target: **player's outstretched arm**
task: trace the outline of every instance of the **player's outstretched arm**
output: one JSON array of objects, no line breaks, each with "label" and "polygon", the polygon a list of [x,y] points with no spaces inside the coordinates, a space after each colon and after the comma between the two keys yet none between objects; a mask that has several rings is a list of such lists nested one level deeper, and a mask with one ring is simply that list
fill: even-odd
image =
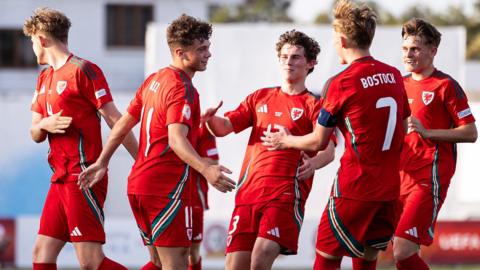
[{"label": "player's outstretched arm", "polygon": [[138,123],[138,120],[132,116],[127,112],[120,118],[114,126],[102,151],[99,157],[95,163],[91,165],[84,171],[79,175],[78,181],[78,185],[83,189],[91,187],[96,183],[102,179],[107,169],[108,164],[113,154],[118,147],[129,133],[131,133],[132,128]]},{"label": "player's outstretched arm", "polygon": [[478,136],[477,129],[475,123],[471,123],[457,127],[449,129],[426,129],[419,120],[414,117],[409,117],[409,130],[415,132],[419,133],[423,138],[438,141],[443,141],[456,143],[467,142],[475,142]]},{"label": "player's outstretched arm", "polygon": [[[99,111],[103,117],[110,128],[112,129],[115,124],[122,116],[122,114],[118,110],[114,103],[115,102],[110,102],[100,107]],[[138,142],[135,137],[131,130],[126,136],[122,143],[135,161],[137,156],[138,150]]]},{"label": "player's outstretched arm", "polygon": [[315,170],[317,170],[324,167],[333,161],[335,156],[335,147],[334,143],[330,140],[327,146],[324,151],[319,151],[315,157],[309,157],[306,153],[302,151],[302,163],[298,170],[299,172],[297,176],[300,181],[305,180],[309,178],[314,174]]},{"label": "player's outstretched arm", "polygon": [[305,151],[319,151],[323,150],[327,147],[333,128],[325,127],[321,125],[317,124],[313,132],[302,136],[297,136],[289,135],[287,130],[284,128],[279,128],[279,132],[273,132],[265,131],[264,135],[261,139],[264,145],[268,147],[269,150],[278,150],[283,149],[292,148]]},{"label": "player's outstretched arm", "polygon": [[219,117],[215,115],[219,108],[224,104],[221,100],[217,106],[212,108],[208,108],[202,115],[201,119],[202,123],[206,123],[206,126],[210,133],[217,137],[222,137],[227,135],[233,132],[233,127],[229,119],[223,117]]},{"label": "player's outstretched arm", "polygon": [[209,183],[221,192],[227,192],[233,190],[235,186],[235,182],[226,176],[224,173],[231,174],[230,170],[220,165],[209,164],[208,161],[200,157],[187,139],[188,127],[183,124],[176,123],[168,125],[168,143],[177,156],[194,169],[203,175]]},{"label": "player's outstretched arm", "polygon": [[43,118],[43,116],[36,112],[32,112],[32,121],[30,131],[31,136],[32,140],[38,143],[43,142],[46,138],[48,133],[54,133],[61,134],[65,133],[65,130],[71,125],[72,117],[61,116],[63,111],[59,111],[59,112],[50,116]]}]

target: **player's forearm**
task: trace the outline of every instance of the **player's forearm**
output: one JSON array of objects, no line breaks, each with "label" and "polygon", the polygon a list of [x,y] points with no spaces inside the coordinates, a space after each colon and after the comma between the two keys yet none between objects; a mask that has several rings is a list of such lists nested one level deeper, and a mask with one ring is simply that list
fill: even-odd
[{"label": "player's forearm", "polygon": [[186,137],[187,136],[172,136],[171,137],[169,133],[169,145],[171,148],[180,159],[191,167],[198,172],[202,173],[209,164],[205,159],[199,156]]},{"label": "player's forearm", "polygon": [[285,144],[286,148],[292,148],[305,151],[310,151],[310,152],[322,150],[326,148],[328,141],[324,142],[323,142],[316,137],[314,133],[312,133],[302,136],[298,136],[288,135],[286,138]]},{"label": "player's forearm", "polygon": [[132,131],[130,131],[125,137],[122,143],[123,145],[127,150],[130,154],[134,160],[136,160],[138,152],[138,142],[134,135]]},{"label": "player's forearm", "polygon": [[41,128],[41,122],[34,124],[30,127],[30,132],[32,140],[38,143],[45,141],[47,137],[47,132]]},{"label": "player's forearm", "polygon": [[330,139],[327,146],[324,151],[319,151],[315,157],[311,158],[311,160],[313,167],[317,170],[327,165],[333,161],[335,156],[335,148],[334,144]]},{"label": "player's forearm", "polygon": [[208,129],[214,136],[218,137],[222,137],[227,135],[233,132],[233,127],[229,119],[221,117],[216,116],[212,116],[206,123]]},{"label": "player's forearm", "polygon": [[476,127],[474,123],[471,123],[466,125],[450,129],[427,129],[423,132],[422,136],[427,139],[438,141],[443,141],[456,143],[465,142],[472,142],[472,143],[476,141],[478,136]]}]

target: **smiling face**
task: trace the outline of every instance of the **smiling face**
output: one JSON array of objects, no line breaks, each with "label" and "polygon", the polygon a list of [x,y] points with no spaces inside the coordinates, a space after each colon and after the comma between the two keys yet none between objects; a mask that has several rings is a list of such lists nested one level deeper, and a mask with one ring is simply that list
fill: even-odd
[{"label": "smiling face", "polygon": [[209,58],[211,57],[210,48],[210,40],[201,40],[196,39],[192,45],[187,47],[183,51],[183,60],[185,67],[194,72],[198,71],[202,71],[206,70]]},{"label": "smiling face", "polygon": [[402,48],[402,53],[404,66],[406,71],[418,74],[421,74],[427,72],[433,68],[433,60],[437,52],[437,48],[426,44],[421,36],[408,35],[403,39]]},{"label": "smiling face", "polygon": [[305,49],[301,46],[297,46],[286,43],[282,47],[279,54],[279,59],[282,76],[286,81],[293,82],[304,80],[307,76],[310,69],[314,67],[316,60],[308,61],[305,55]]}]

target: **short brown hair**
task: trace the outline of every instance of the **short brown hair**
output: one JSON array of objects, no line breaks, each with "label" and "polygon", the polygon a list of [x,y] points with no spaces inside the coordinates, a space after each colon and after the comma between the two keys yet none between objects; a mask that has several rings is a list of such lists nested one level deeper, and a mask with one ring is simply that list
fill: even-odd
[{"label": "short brown hair", "polygon": [[202,21],[194,18],[183,13],[180,17],[175,20],[168,26],[167,31],[167,40],[168,44],[171,49],[175,46],[179,45],[183,47],[191,46],[194,42],[194,40],[209,40],[212,33],[212,28],[211,24]]},{"label": "short brown hair", "polygon": [[349,0],[340,0],[334,8],[334,16],[333,27],[336,32],[346,35],[352,46],[362,49],[368,49],[370,46],[374,36],[376,27],[376,21],[377,17],[374,11],[364,4],[359,5]]},{"label": "short brown hair", "polygon": [[[308,61],[316,60],[318,55],[321,50],[319,44],[313,39],[302,32],[301,32],[294,29],[286,32],[280,36],[278,42],[276,43],[276,47],[277,55],[280,57],[281,50],[284,45],[288,44],[296,46],[302,46],[304,49],[305,56]],[[309,70],[309,73],[313,72],[313,68]]]},{"label": "short brown hair", "polygon": [[408,36],[417,36],[422,37],[424,43],[433,47],[438,48],[441,40],[441,34],[433,25],[426,21],[422,19],[418,18],[413,18],[403,24],[402,29],[402,38],[406,38]]},{"label": "short brown hair", "polygon": [[23,31],[26,36],[31,36],[41,32],[46,34],[53,38],[54,38],[67,44],[68,38],[68,33],[71,26],[71,23],[68,17],[63,13],[59,11],[44,7],[42,8],[37,8],[32,16],[24,22]]}]

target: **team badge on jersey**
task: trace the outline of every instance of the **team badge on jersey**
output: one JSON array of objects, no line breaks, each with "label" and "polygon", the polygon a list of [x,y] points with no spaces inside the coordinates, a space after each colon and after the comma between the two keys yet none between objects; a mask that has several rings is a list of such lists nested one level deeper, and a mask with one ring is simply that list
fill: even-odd
[{"label": "team badge on jersey", "polygon": [[422,99],[423,103],[427,106],[428,105],[433,101],[435,94],[434,92],[427,91],[423,91],[422,94]]},{"label": "team badge on jersey", "polygon": [[191,110],[189,105],[187,104],[185,104],[182,111],[183,116],[188,120],[190,119],[191,115]]},{"label": "team badge on jersey", "polygon": [[299,119],[303,114],[304,110],[299,108],[292,108],[291,113],[291,117],[293,121],[295,121]]},{"label": "team badge on jersey", "polygon": [[59,96],[60,95],[61,95],[64,90],[66,89],[67,85],[67,81],[58,81],[56,86],[56,90]]}]

